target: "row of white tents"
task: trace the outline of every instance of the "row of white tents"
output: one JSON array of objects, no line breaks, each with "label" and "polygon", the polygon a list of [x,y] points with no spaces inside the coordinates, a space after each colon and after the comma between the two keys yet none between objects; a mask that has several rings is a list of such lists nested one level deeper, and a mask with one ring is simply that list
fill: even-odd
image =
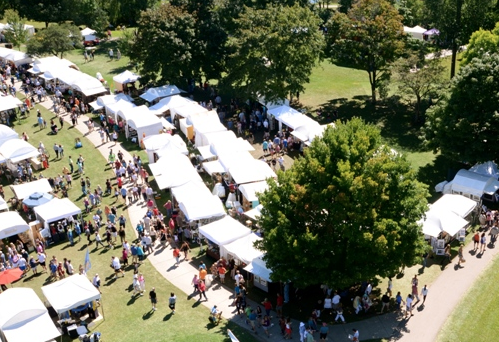
[{"label": "row of white tents", "polygon": [[[39,151],[29,143],[19,138],[18,134],[12,129],[4,125],[0,125],[0,163],[4,163],[7,162],[13,164],[19,162],[23,160],[28,159],[39,156]],[[0,104],[2,103],[0,96]]]},{"label": "row of white tents", "polygon": [[0,47],[0,60],[4,60],[10,63],[12,63],[17,67],[22,65],[32,63],[34,59],[27,54],[20,51],[15,50],[2,47]]}]

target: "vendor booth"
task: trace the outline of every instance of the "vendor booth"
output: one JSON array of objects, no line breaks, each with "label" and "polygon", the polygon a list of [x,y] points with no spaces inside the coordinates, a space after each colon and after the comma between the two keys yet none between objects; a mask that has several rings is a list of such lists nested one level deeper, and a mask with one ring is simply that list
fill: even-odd
[{"label": "vendor booth", "polygon": [[[196,102],[192,102],[183,106],[172,108],[174,107],[170,108],[171,119],[173,123],[174,121],[175,123],[175,116],[179,116],[183,118],[188,118],[192,115],[201,113],[205,113],[209,111],[208,109],[203,107]],[[192,125],[190,122],[187,124]]]},{"label": "vendor booth", "polygon": [[185,92],[185,91],[179,89],[177,86],[173,85],[166,85],[162,86],[148,89],[144,94],[140,95],[140,97],[148,102],[153,102],[162,98],[179,94]]},{"label": "vendor booth", "polygon": [[22,200],[28,197],[32,194],[36,192],[43,193],[48,193],[52,191],[52,188],[49,183],[47,179],[43,178],[38,180],[17,185],[11,185],[11,188],[15,196],[18,200]]},{"label": "vendor booth", "polygon": [[422,40],[425,38],[423,36],[428,30],[419,26],[411,27],[413,28],[404,26],[404,33],[408,34],[411,37],[415,39]]},{"label": "vendor booth", "polygon": [[239,164],[231,166],[228,171],[234,182],[238,184],[242,184],[254,182],[263,181],[269,178],[275,178],[277,177],[275,173],[267,163],[261,160],[251,159],[253,160]]},{"label": "vendor booth", "polygon": [[106,114],[109,116],[116,122],[118,121],[118,114],[119,112],[126,113],[136,107],[136,105],[126,99],[119,99],[118,101],[114,103],[110,103],[105,105]]},{"label": "vendor booth", "polygon": [[[203,181],[199,174],[193,166],[186,155],[173,153],[164,156],[155,163],[148,165],[160,190],[177,187],[189,182],[201,182]],[[198,196],[194,192],[192,196]]]},{"label": "vendor booth", "polygon": [[61,319],[67,318],[71,318],[75,319],[87,314],[92,318],[97,318],[99,314],[96,303],[101,297],[99,290],[93,285],[85,275],[76,274],[42,287],[41,289],[46,299],[57,313]]},{"label": "vendor booth", "polygon": [[0,294],[0,306],[3,310],[0,310],[0,335],[2,342],[45,342],[56,338],[61,335],[50,317],[47,309],[32,288],[19,288],[12,288]]},{"label": "vendor booth", "polygon": [[142,112],[142,114],[133,116],[132,118],[127,121],[128,127],[136,132],[137,136],[141,139],[147,136],[160,134],[163,129],[163,125],[160,119],[156,116],[151,113],[147,112]]},{"label": "vendor booth", "polygon": [[190,103],[194,101],[189,98],[183,97],[179,95],[174,95],[162,99],[156,104],[150,107],[150,109],[155,111],[157,113],[161,113],[161,115],[165,114],[172,108],[174,108],[181,107]]},{"label": "vendor booth", "polygon": [[237,266],[243,264],[245,266],[252,262],[253,259],[262,256],[263,252],[259,250],[254,247],[254,243],[263,239],[254,233],[252,233],[230,243],[222,245],[220,248],[220,254],[227,260],[234,259]]},{"label": "vendor booth", "polygon": [[0,123],[0,146],[5,142],[9,140],[18,139],[19,139],[19,137],[17,133],[12,129],[9,127],[5,125],[1,125]]},{"label": "vendor booth", "polygon": [[36,75],[42,74],[50,70],[64,68],[72,68],[78,71],[78,67],[72,62],[66,59],[62,59],[58,57],[54,56],[50,56],[42,58],[35,58],[31,68],[26,71]]},{"label": "vendor booth", "polygon": [[115,86],[116,90],[121,91],[126,90],[126,85],[129,83],[135,83],[141,76],[134,73],[128,70],[127,70],[113,77],[113,79]]},{"label": "vendor booth", "polygon": [[17,211],[9,211],[0,213],[0,239],[4,239],[9,237],[27,232],[32,243],[34,246],[34,242],[32,236],[29,231],[30,227],[26,222],[19,214]]},{"label": "vendor booth", "polygon": [[261,182],[256,182],[239,185],[238,189],[243,196],[243,207],[245,211],[247,211],[258,206],[259,202],[257,194],[262,193],[269,188],[267,181],[259,181]]},{"label": "vendor booth", "polygon": [[263,209],[263,204],[262,206],[261,204],[256,207],[248,211],[244,212],[244,215],[251,219],[255,221],[257,221],[261,214],[261,210]]},{"label": "vendor booth", "polygon": [[213,195],[203,182],[192,181],[177,187],[172,188],[171,191],[174,198],[179,205],[180,209],[186,217],[187,221],[191,221],[205,219],[212,219],[226,215],[226,214],[223,204],[217,196]]},{"label": "vendor booth", "polygon": [[485,194],[492,198],[495,196],[499,188],[499,181],[493,177],[462,169],[458,171],[456,175],[452,181],[446,184],[443,190],[444,194],[459,194],[477,201],[479,201],[482,197]]},{"label": "vendor booth", "polygon": [[124,100],[128,102],[134,102],[133,98],[129,96],[122,93],[118,93],[120,94],[115,94],[99,96],[96,100],[88,104],[95,110],[99,110],[102,109],[108,105],[114,104],[120,100]]},{"label": "vendor booth", "polygon": [[10,139],[2,144],[0,147],[0,154],[11,163],[17,163],[23,160],[30,159],[36,157],[40,154],[38,150],[33,146],[27,142],[21,139]]},{"label": "vendor booth", "polygon": [[209,255],[216,259],[220,259],[221,254],[220,251],[221,246],[225,245],[251,234],[251,230],[236,220],[229,216],[226,216],[221,219],[200,227],[199,232],[201,236],[208,240],[208,246],[207,255]]},{"label": "vendor booth", "polygon": [[4,94],[0,92],[0,115],[1,123],[6,124],[10,122],[11,118],[9,117],[8,117],[14,110],[20,108],[18,107],[22,106],[22,102],[17,98],[10,95],[4,95]]},{"label": "vendor booth", "polygon": [[256,257],[258,258],[253,259],[251,263],[243,269],[253,275],[253,285],[263,290],[268,292],[269,284],[272,282],[270,277],[272,272],[266,266],[266,262],[260,257]]},{"label": "vendor booth", "polygon": [[76,206],[73,202],[67,198],[59,199],[60,198],[55,198],[49,202],[34,208],[34,211],[38,219],[43,225],[43,229],[40,234],[45,238],[51,238],[52,242],[56,243],[63,239],[67,238],[64,236],[57,236],[60,234],[54,234],[55,231],[50,229],[51,223],[53,223],[63,219],[67,219],[68,217],[81,214],[81,209]]},{"label": "vendor booth", "polygon": [[147,136],[142,140],[148,156],[149,163],[153,163],[157,161],[160,157],[157,153],[161,150],[160,154],[177,153],[187,155],[189,154],[187,147],[185,143],[179,135],[161,134],[157,134],[153,135]]},{"label": "vendor booth", "polygon": [[33,58],[31,57],[27,54],[23,52],[15,50],[2,47],[0,47],[0,60],[5,60],[5,61],[13,64],[17,67],[18,67],[25,64],[29,64],[33,62]]}]

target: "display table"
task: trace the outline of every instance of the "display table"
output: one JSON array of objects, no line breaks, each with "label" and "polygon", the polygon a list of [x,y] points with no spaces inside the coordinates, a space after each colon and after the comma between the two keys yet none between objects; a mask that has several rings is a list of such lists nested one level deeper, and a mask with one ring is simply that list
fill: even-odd
[{"label": "display table", "polygon": [[206,251],[206,255],[211,257],[212,258],[216,260],[219,260],[220,258],[220,252],[218,247],[210,246]]}]

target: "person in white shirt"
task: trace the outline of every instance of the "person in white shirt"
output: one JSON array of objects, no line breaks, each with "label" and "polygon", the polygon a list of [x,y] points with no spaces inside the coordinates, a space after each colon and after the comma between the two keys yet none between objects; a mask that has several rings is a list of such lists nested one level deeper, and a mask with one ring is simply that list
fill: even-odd
[{"label": "person in white shirt", "polygon": [[93,277],[92,283],[99,291],[101,294],[100,287],[100,282],[101,282],[100,278],[98,274],[95,274],[94,279]]},{"label": "person in white shirt", "polygon": [[117,279],[117,274],[120,273],[121,273],[124,278],[125,274],[124,270],[122,270],[120,262],[118,258],[113,256],[112,255],[112,260],[111,264],[115,272],[114,280],[115,279]]},{"label": "person in white shirt", "polygon": [[46,264],[46,257],[44,253],[43,252],[39,252],[38,255],[38,262],[41,267],[46,271],[47,271]]},{"label": "person in white shirt", "polygon": [[421,295],[423,296],[423,300],[422,304],[424,304],[428,293],[428,290],[427,285],[424,285],[423,289],[422,287]]},{"label": "person in white shirt", "polygon": [[408,315],[412,316],[413,315],[412,313],[413,305],[412,307],[413,299],[411,294],[409,294],[406,300],[406,310],[405,317],[409,316]]}]

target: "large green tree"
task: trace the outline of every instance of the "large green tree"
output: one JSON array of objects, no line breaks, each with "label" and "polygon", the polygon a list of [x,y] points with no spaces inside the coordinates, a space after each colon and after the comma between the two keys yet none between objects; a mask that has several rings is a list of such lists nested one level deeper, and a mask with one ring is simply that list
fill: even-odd
[{"label": "large green tree", "polygon": [[44,22],[47,28],[50,23],[59,23],[73,19],[74,2],[70,0],[31,0],[29,1],[19,1],[18,3],[19,11],[21,15],[35,21]]},{"label": "large green tree", "polygon": [[175,6],[164,3],[157,7],[142,12],[138,25],[135,40],[132,46],[130,55],[132,62],[136,63],[142,76],[141,82],[156,81],[162,83],[178,84],[185,83],[186,79],[193,77],[199,73],[199,64],[193,59],[198,48],[196,38],[196,25],[194,16],[183,7]]},{"label": "large green tree", "polygon": [[62,59],[65,53],[81,46],[82,37],[80,31],[76,26],[68,24],[52,24],[47,28],[38,32],[38,33],[27,42],[27,53],[33,56],[55,55]]},{"label": "large green tree", "polygon": [[400,267],[412,265],[418,261],[424,245],[423,233],[417,222],[427,209],[428,192],[425,185],[417,181],[415,172],[405,157],[382,143],[379,130],[375,126],[364,123],[361,119],[355,118],[346,123],[336,122],[336,128],[328,127],[321,139],[315,139],[303,158],[298,159],[290,169],[279,173],[277,181],[269,180],[269,189],[258,197],[263,208],[259,223],[264,232],[264,239],[256,246],[266,252],[264,259],[271,270],[273,281],[291,280],[301,287],[314,284],[328,284],[334,287],[346,287],[362,280],[372,279],[377,276],[392,276]]},{"label": "large green tree", "polygon": [[109,25],[109,20],[107,12],[100,6],[97,0],[82,0],[74,3],[73,22],[77,25],[81,25],[89,27],[95,30],[98,36],[102,38],[106,36],[106,31]]},{"label": "large green tree", "polygon": [[25,27],[25,19],[20,17],[17,11],[9,9],[5,11],[4,19],[8,26],[4,31],[7,41],[11,43],[19,49],[20,49],[21,45],[25,43],[28,39],[29,34]]},{"label": "large green tree", "polygon": [[398,87],[399,94],[411,104],[413,104],[415,112],[415,122],[419,121],[420,117],[423,113],[422,104],[423,99],[430,97],[436,98],[444,83],[443,77],[444,67],[438,58],[429,60],[421,59],[417,55],[413,55],[406,58],[402,58],[395,62],[392,69],[394,77],[392,79]]},{"label": "large green tree", "polygon": [[499,50],[499,23],[497,23],[495,27],[492,31],[481,29],[477,31],[472,34],[466,50],[463,54],[462,65],[468,64],[473,58],[480,57],[485,53],[493,53]]},{"label": "large green tree", "polygon": [[499,134],[499,116],[498,112],[499,104],[499,54],[495,53],[490,55],[483,54],[480,58],[475,58],[467,65],[460,69],[459,73],[452,80],[450,90],[438,104],[426,112],[426,123],[423,129],[423,136],[427,144],[436,152],[440,152],[455,161],[473,163],[488,161],[499,155],[499,146],[496,141]]},{"label": "large green tree", "polygon": [[264,9],[257,9],[246,7],[243,14],[236,21],[236,29],[229,39],[229,47],[232,52],[228,58],[227,65],[227,75],[224,80],[224,85],[238,89],[248,97],[255,97],[259,94],[270,100],[285,98],[290,94],[304,91],[304,86],[308,81],[313,68],[321,56],[324,44],[323,34],[319,30],[320,20],[310,9],[296,5],[292,7],[282,6],[269,6]]},{"label": "large green tree", "polygon": [[371,87],[372,102],[376,104],[376,91],[381,81],[389,75],[389,65],[400,57],[404,52],[404,37],[402,19],[397,10],[387,0],[357,0],[347,14],[337,13],[328,23],[328,42],[327,51],[333,62],[338,63],[345,63],[359,69],[365,70],[368,74]]}]

